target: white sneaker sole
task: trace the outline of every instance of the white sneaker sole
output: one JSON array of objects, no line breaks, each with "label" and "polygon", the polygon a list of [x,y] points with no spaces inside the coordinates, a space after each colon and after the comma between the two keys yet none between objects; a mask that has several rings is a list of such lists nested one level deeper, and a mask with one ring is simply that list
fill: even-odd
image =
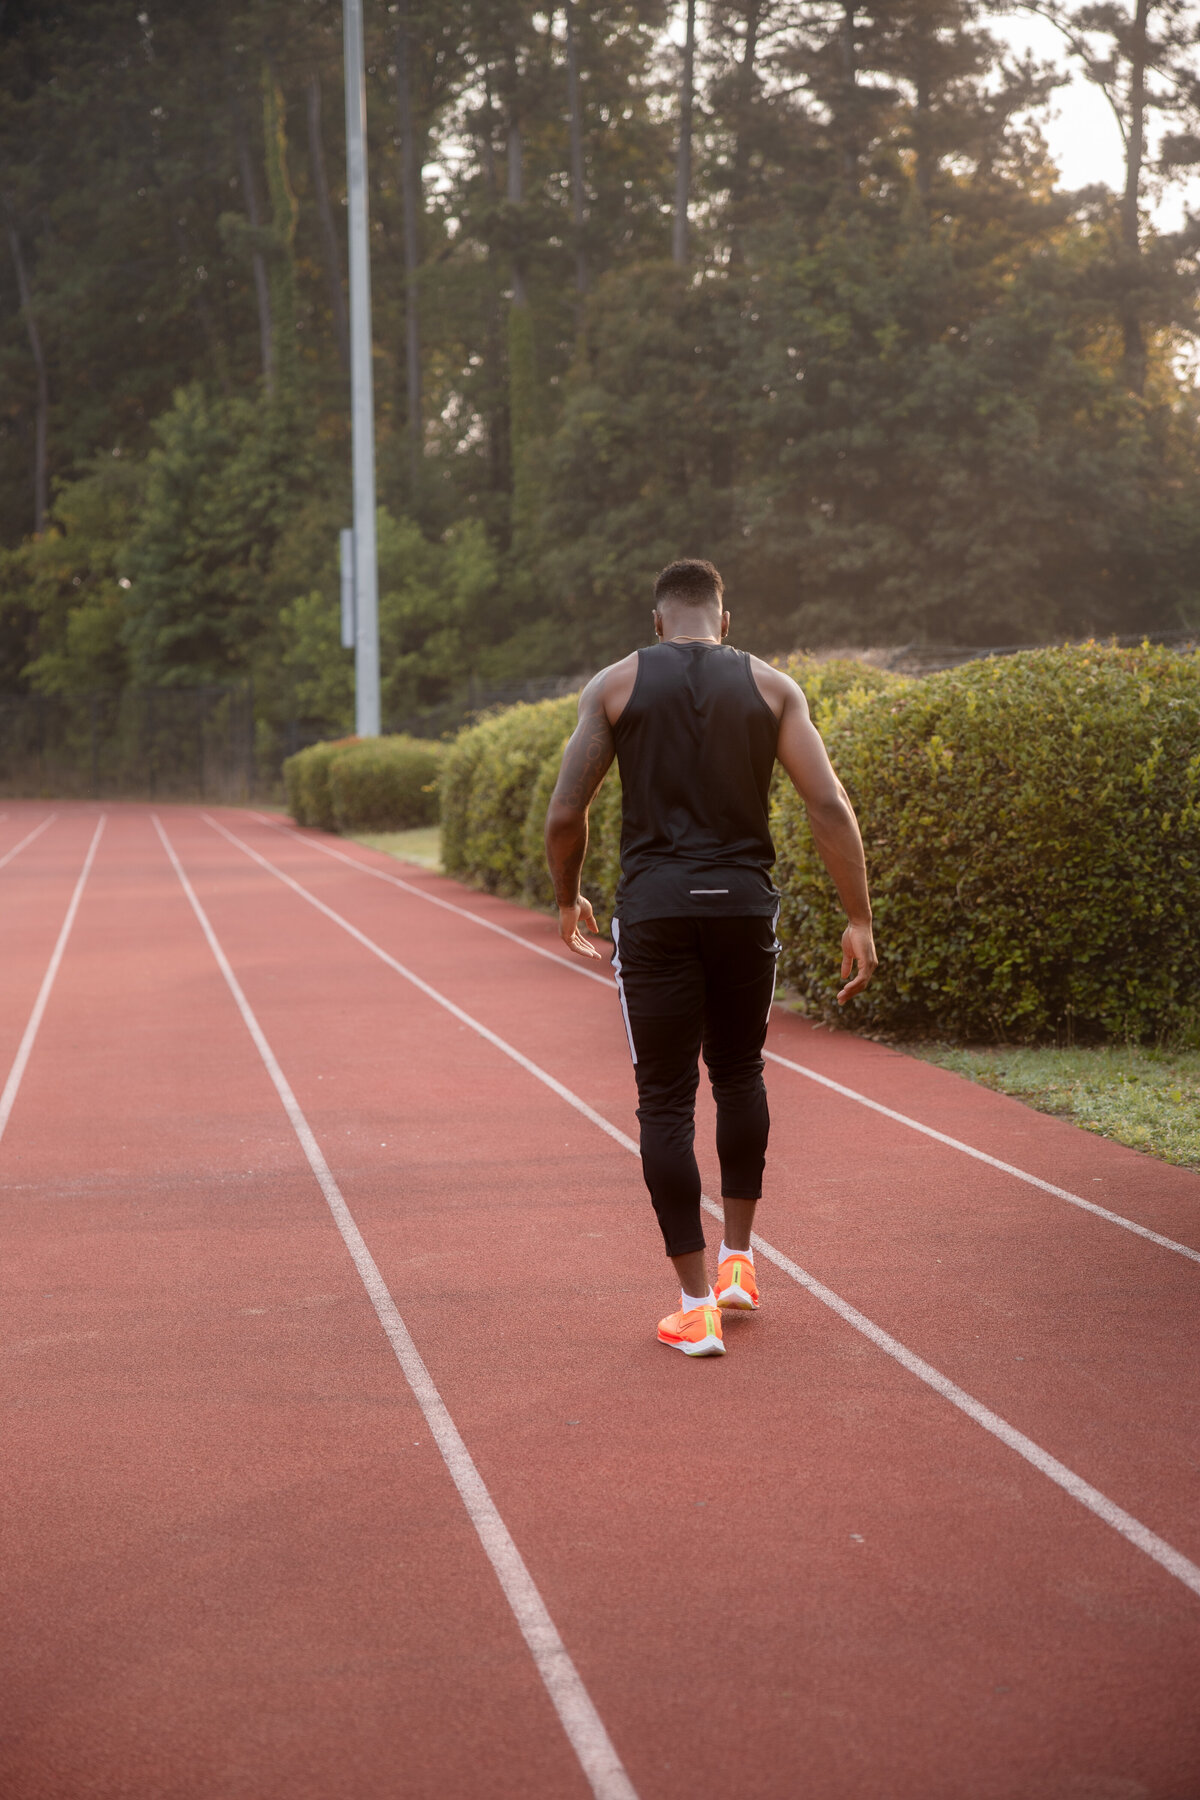
[{"label": "white sneaker sole", "polygon": [[722,1355],[727,1351],[722,1339],[710,1334],[701,1340],[694,1342],[682,1342],[660,1337],[658,1341],[681,1351],[687,1356],[696,1357]]},{"label": "white sneaker sole", "polygon": [[758,1310],[758,1306],[744,1290],[739,1288],[729,1288],[717,1299],[717,1308],[722,1311],[751,1311]]}]

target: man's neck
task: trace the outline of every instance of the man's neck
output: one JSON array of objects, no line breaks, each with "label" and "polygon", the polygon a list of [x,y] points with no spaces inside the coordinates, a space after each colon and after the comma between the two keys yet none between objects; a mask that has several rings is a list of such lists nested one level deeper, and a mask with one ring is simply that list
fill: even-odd
[{"label": "man's neck", "polygon": [[721,640],[719,625],[715,630],[710,622],[701,615],[692,619],[682,619],[662,634],[662,641],[668,643],[698,643],[719,644]]}]

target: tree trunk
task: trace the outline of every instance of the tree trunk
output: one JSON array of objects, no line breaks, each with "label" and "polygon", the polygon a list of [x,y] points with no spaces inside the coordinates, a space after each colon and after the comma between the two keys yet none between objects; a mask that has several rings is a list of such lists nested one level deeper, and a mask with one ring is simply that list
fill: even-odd
[{"label": "tree trunk", "polygon": [[696,0],[687,0],[686,32],[680,89],[680,110],[672,248],[673,261],[680,267],[686,267],[688,260],[688,218],[691,172]]},{"label": "tree trunk", "polygon": [[931,136],[931,64],[928,18],[920,9],[915,27],[914,66],[915,110],[914,122],[915,174],[917,191],[923,203],[928,201],[932,190],[934,163]]},{"label": "tree trunk", "polygon": [[584,235],[586,223],[582,119],[579,86],[577,46],[574,28],[574,0],[565,0],[565,17],[573,226],[576,240],[576,288],[580,295],[586,294],[589,286],[589,273]]},{"label": "tree trunk", "polygon": [[520,542],[532,529],[535,501],[529,462],[530,446],[540,430],[533,317],[529,301],[526,259],[522,240],[524,195],[522,126],[517,108],[518,76],[515,54],[509,62],[506,101],[507,159],[507,200],[513,211],[514,244],[511,261],[512,297],[509,309],[507,339],[510,442],[512,481],[511,523],[513,542]]},{"label": "tree trunk", "polygon": [[[268,394],[274,391],[275,365],[270,292],[266,260],[261,249],[254,247],[251,258],[258,313],[262,373]],[[233,105],[235,146],[246,216],[253,232],[262,229],[248,136],[240,104],[235,97]]]},{"label": "tree trunk", "polygon": [[730,263],[734,268],[744,263],[743,231],[740,214],[746,198],[748,183],[750,126],[753,103],[758,32],[763,12],[763,0],[748,0],[745,15],[745,34],[742,57],[738,65],[736,113],[736,135],[730,181]]},{"label": "tree trunk", "polygon": [[287,400],[295,399],[297,384],[295,237],[299,209],[288,171],[285,100],[272,68],[266,64],[262,70],[264,148],[273,238],[273,253],[269,272],[274,340],[274,364],[279,393]]},{"label": "tree trunk", "polygon": [[1128,286],[1122,309],[1123,358],[1126,381],[1131,390],[1139,395],[1144,391],[1147,361],[1145,339],[1136,289],[1140,262],[1139,206],[1141,176],[1145,153],[1146,74],[1148,55],[1148,20],[1151,0],[1137,0],[1129,53],[1129,114],[1126,144],[1126,178],[1121,210],[1121,236]]},{"label": "tree trunk", "polygon": [[850,185],[855,182],[858,161],[856,121],[857,99],[855,36],[857,5],[855,0],[843,0],[839,37],[841,69],[841,96],[839,130],[842,142],[841,160],[843,177]]},{"label": "tree trunk", "polygon": [[422,213],[421,169],[418,161],[412,111],[409,0],[400,0],[396,44],[396,91],[401,143],[403,219],[403,249],[405,280],[405,347],[407,390],[407,416],[412,494],[416,496],[422,463],[423,437],[419,293],[420,225]]},{"label": "tree trunk", "polygon": [[315,69],[310,75],[307,110],[309,149],[314,191],[325,258],[326,272],[337,353],[343,374],[349,374],[349,330],[339,240],[334,221],[327,176],[321,125],[322,95],[319,75]]},{"label": "tree trunk", "polygon": [[[523,206],[523,148],[519,122],[515,112],[510,104],[507,121],[507,180],[506,197],[511,206],[518,207]],[[512,260],[513,304],[522,309],[528,305],[527,281],[523,249],[518,245],[514,250]]]},{"label": "tree trunk", "polygon": [[[196,309],[209,347],[213,370],[223,394],[228,397],[232,394],[227,354],[206,296],[203,283],[197,279],[195,290]],[[188,240],[183,220],[176,218],[173,229],[181,260],[190,263],[195,261],[195,253]]]},{"label": "tree trunk", "polygon": [[[488,459],[491,490],[498,495],[508,494],[511,502],[511,424],[505,375],[504,338],[504,318],[501,295],[502,284],[497,251],[490,237],[486,247],[487,287],[486,338],[486,362],[493,375],[490,392],[496,397],[488,415]],[[479,146],[489,200],[494,207],[500,203],[500,187],[495,150],[495,130],[496,124],[491,65],[486,63],[484,69],[484,107],[479,119]],[[507,522],[509,535],[503,545],[506,550],[511,540],[511,520]]]},{"label": "tree trunk", "polygon": [[5,199],[3,205],[9,242],[17,281],[19,299],[36,373],[37,400],[33,478],[34,500],[34,533],[40,537],[45,528],[48,503],[48,421],[49,405],[47,368],[35,314],[25,261],[14,219]]}]

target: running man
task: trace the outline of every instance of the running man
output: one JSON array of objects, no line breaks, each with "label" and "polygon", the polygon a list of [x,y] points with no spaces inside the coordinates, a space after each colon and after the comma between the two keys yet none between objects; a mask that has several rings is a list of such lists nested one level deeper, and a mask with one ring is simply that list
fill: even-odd
[{"label": "running man", "polygon": [[[592,908],[578,887],[588,841],[588,807],[615,755],[622,783],[621,875],[613,920],[613,961],[635,1071],[643,1173],[681,1289],[680,1310],[659,1322],[658,1339],[692,1356],[724,1354],[721,1311],[759,1309],[751,1234],[762,1182],[769,1127],[762,1054],[775,984],[779,896],[770,875],[776,857],[769,830],[769,785],[777,758],[805,804],[816,845],[846,910],[839,1005],[865,989],[876,967],[864,854],[856,817],[795,682],[776,668],[724,644],[730,624],[720,575],[709,561],[674,561],[656,577],[653,618],[658,641],[599,672],[585,687],[546,819],[546,845],[565,944],[579,956],[600,960],[584,934],[598,931]],[[706,1273],[700,1178],[694,1152],[694,1108],[702,1050],[715,1099],[724,1217],[715,1291]]]}]

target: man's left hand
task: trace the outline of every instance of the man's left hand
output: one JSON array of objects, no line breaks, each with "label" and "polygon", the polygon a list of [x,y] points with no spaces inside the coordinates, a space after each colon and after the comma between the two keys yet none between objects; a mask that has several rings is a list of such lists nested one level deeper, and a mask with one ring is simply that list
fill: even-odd
[{"label": "man's left hand", "polygon": [[567,946],[573,953],[587,959],[601,960],[598,951],[588,943],[583,934],[584,930],[598,936],[599,930],[590,902],[581,895],[576,905],[559,908],[559,923],[560,935]]}]

